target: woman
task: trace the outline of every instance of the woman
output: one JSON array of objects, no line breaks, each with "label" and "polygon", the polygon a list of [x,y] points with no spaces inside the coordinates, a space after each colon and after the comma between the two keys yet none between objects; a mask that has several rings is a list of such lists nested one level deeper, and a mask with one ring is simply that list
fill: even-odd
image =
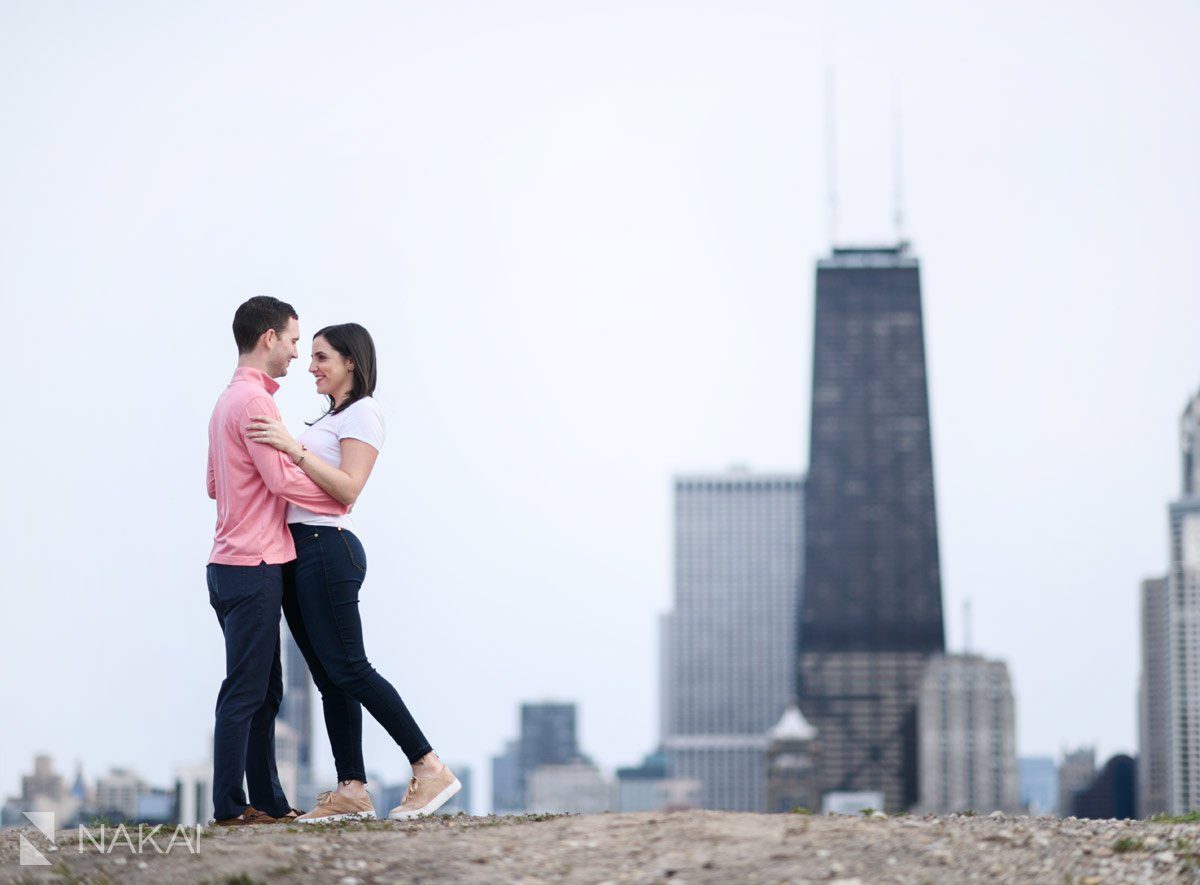
[{"label": "woman", "polygon": [[[321,694],[324,717],[337,769],[338,786],[317,796],[317,806],[296,820],[307,823],[376,817],[367,790],[361,742],[361,706],[365,706],[408,756],[413,776],[401,805],[389,812],[390,819],[403,820],[432,814],[462,788],[460,782],[438,758],[393,686],[370,665],[365,653],[357,598],[366,572],[367,559],[349,516],[324,516],[289,503],[286,517],[296,545],[296,561],[285,568],[284,614]],[[248,431],[249,438],[282,450],[319,486],[338,501],[351,506],[363,491],[385,438],[382,414],[372,396],[376,383],[375,345],[366,329],[356,323],[324,327],[314,336],[310,372],[315,376],[317,392],[329,398],[329,410],[295,441],[280,421],[264,416],[254,418]]]}]

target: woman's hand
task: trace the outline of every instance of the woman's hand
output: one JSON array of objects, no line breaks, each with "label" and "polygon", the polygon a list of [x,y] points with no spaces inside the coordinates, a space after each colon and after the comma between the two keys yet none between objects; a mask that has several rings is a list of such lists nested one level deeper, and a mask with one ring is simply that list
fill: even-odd
[{"label": "woman's hand", "polygon": [[254,416],[247,428],[247,437],[252,441],[267,444],[288,455],[294,462],[298,459],[303,450],[290,434],[281,420],[266,416]]}]

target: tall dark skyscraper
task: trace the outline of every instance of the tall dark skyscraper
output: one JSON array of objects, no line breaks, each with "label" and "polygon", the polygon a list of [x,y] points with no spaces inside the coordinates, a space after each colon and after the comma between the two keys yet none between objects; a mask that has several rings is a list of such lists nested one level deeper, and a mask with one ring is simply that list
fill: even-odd
[{"label": "tall dark skyscraper", "polygon": [[881,791],[888,811],[910,808],[918,799],[916,695],[928,658],[945,650],[920,287],[919,264],[903,245],[886,248],[837,248],[817,265],[810,457],[806,501],[806,569],[800,609],[798,679],[802,713],[818,729],[821,752],[819,776],[822,790]]}]

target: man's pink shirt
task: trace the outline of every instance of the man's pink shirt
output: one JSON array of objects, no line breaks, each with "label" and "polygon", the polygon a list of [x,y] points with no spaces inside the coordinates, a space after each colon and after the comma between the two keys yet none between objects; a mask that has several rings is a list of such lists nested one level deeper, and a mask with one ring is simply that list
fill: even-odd
[{"label": "man's pink shirt", "polygon": [[246,566],[286,563],[296,558],[294,543],[285,521],[287,501],[321,514],[342,515],[349,509],[325,493],[281,452],[268,445],[248,440],[245,432],[252,418],[259,415],[281,417],[272,396],[280,385],[258,369],[239,367],[215,406],[210,420],[207,483],[209,497],[217,501],[217,526],[209,563]]}]

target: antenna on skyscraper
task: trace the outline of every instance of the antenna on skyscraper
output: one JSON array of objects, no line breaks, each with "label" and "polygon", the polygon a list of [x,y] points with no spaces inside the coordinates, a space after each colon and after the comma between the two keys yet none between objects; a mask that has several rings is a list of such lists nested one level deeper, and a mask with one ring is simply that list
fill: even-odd
[{"label": "antenna on skyscraper", "polygon": [[902,121],[899,84],[897,80],[893,80],[892,89],[893,160],[894,196],[894,218],[895,234],[897,243],[904,243],[903,218],[903,178],[902,155]]},{"label": "antenna on skyscraper", "polygon": [[971,603],[970,599],[966,599],[963,604],[964,616],[964,654],[971,654],[972,641],[971,628]]},{"label": "antenna on skyscraper", "polygon": [[826,130],[826,158],[828,229],[831,249],[836,244],[837,238],[837,201],[836,178],[836,100],[834,71],[832,63],[827,63],[825,72]]}]

